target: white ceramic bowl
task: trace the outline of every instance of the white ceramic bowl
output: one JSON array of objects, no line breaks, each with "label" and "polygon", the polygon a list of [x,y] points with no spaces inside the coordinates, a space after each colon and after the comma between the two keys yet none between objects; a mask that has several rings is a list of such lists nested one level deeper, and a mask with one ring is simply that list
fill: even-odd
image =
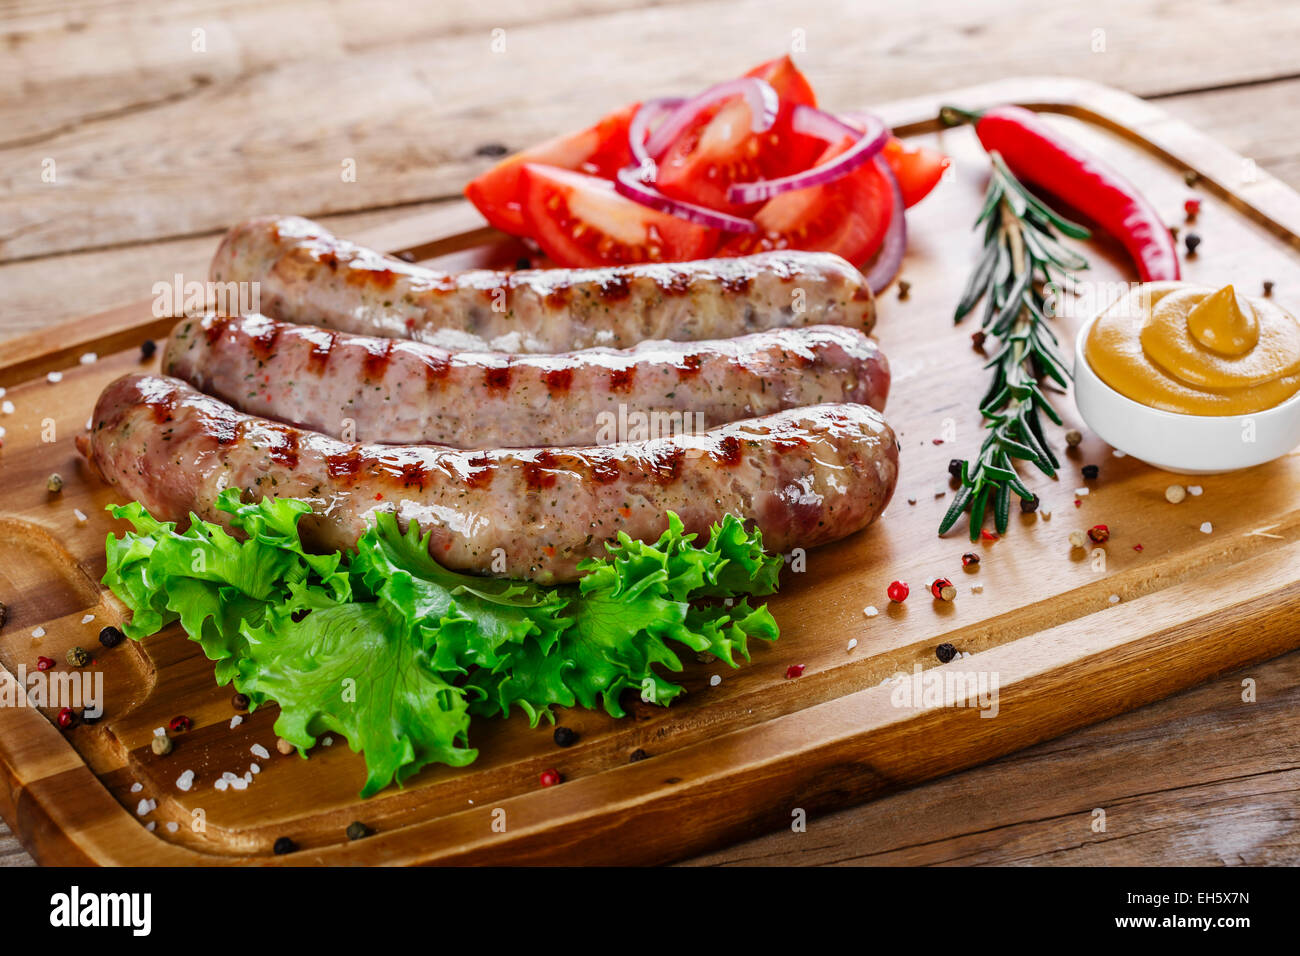
[{"label": "white ceramic bowl", "polygon": [[1271,409],[1244,415],[1206,416],[1175,413],[1149,407],[1124,396],[1102,380],[1090,367],[1084,352],[1086,338],[1098,316],[1085,323],[1075,339],[1074,386],[1077,408],[1090,429],[1113,447],[1160,469],[1185,474],[1211,474],[1251,467],[1285,455],[1300,444],[1300,393]]}]

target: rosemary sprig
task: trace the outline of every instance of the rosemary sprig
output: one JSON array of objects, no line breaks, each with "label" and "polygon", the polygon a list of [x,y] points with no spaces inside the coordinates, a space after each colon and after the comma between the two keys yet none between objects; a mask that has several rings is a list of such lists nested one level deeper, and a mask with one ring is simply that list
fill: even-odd
[{"label": "rosemary sprig", "polygon": [[1030,463],[1052,478],[1060,464],[1045,438],[1040,413],[1059,426],[1063,422],[1042,389],[1045,378],[1067,388],[1071,372],[1057,353],[1056,338],[1048,324],[1045,285],[1069,286],[1074,271],[1088,268],[1087,260],[1059,243],[1056,233],[1087,240],[1090,231],[1054,213],[1018,181],[996,151],[991,153],[992,175],[975,229],[984,224],[984,251],[963,292],[953,320],[959,323],[983,300],[982,330],[997,341],[995,353],[984,367],[993,369],[992,380],[979,406],[988,432],[974,465],[961,461],[961,487],[939,526],[939,535],[947,532],[964,512],[970,511],[970,540],[978,540],[988,507],[992,504],[996,530],[1003,534],[1008,527],[1011,491],[1027,501],[1035,498],[1017,475],[1015,460]]}]

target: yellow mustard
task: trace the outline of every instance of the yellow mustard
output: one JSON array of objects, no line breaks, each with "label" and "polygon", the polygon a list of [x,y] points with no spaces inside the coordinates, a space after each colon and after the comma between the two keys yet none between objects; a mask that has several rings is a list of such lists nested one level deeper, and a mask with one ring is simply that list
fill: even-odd
[{"label": "yellow mustard", "polygon": [[1099,377],[1118,392],[1144,405],[1173,412],[1212,416],[1247,414],[1275,407],[1300,391],[1300,322],[1272,302],[1240,296],[1231,284],[1217,290],[1175,282],[1159,282],[1140,285],[1106,309],[1091,328],[1085,343],[1085,358]]}]

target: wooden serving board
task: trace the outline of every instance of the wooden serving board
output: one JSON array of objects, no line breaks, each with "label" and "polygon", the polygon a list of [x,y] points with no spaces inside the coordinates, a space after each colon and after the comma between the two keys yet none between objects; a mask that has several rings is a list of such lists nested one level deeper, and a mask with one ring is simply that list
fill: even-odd
[{"label": "wooden serving board", "polygon": [[[139,303],[0,346],[0,381],[14,405],[0,454],[0,594],[9,611],[0,638],[0,665],[10,673],[44,655],[60,663],[74,644],[91,650],[105,683],[105,719],[61,732],[47,710],[0,706],[0,812],[38,861],[57,864],[412,863],[661,863],[983,761],[1175,692],[1217,674],[1300,646],[1300,452],[1248,472],[1195,479],[1204,492],[1174,506],[1163,490],[1180,479],[1118,456],[1091,435],[1065,456],[1060,480],[1030,479],[1043,504],[1038,515],[1014,515],[1007,537],[971,546],[961,531],[941,540],[934,529],[951,498],[946,462],[973,454],[981,438],[976,402],[984,386],[983,360],[950,315],[978,247],[972,228],[988,166],[971,130],[939,131],[933,119],[940,101],[975,107],[1010,101],[1030,106],[1129,175],[1173,223],[1181,223],[1185,169],[1199,172],[1201,253],[1184,267],[1189,281],[1233,282],[1251,295],[1272,278],[1282,304],[1297,307],[1300,196],[1195,131],[1127,94],[1073,80],[1012,80],[879,108],[904,136],[938,145],[955,159],[954,176],[909,214],[908,299],[884,293],[877,334],[896,375],[887,414],[902,439],[902,480],[884,518],[865,532],[811,553],[771,603],[783,637],[738,670],[691,661],[684,679],[689,694],[669,710],[636,704],[627,720],[575,709],[558,715],[581,739],[567,750],[521,719],[476,721],[470,733],[481,758],[467,769],[429,768],[407,785],[362,802],[363,763],[339,740],[304,759],[275,753],[274,706],[231,728],[230,688],[216,688],[211,665],[176,627],[143,643],[103,650],[95,635],[123,611],[101,587],[104,535],[120,529],[102,511],[115,497],[89,475],[74,448],[100,388],[115,376],[140,367],[139,342],[164,336],[173,323]],[[448,266],[513,261],[519,251],[460,203],[356,239]],[[899,706],[891,675],[917,668],[998,680],[996,717],[971,707]],[[1132,276],[1116,245],[1103,239],[1089,247],[1095,282],[1128,281]],[[1101,523],[1112,529],[1103,564],[1066,543],[1070,531]],[[217,792],[214,779],[249,768],[254,743],[272,752],[247,790]],[[165,758],[150,750],[153,731],[181,713],[195,721]],[[953,579],[960,593],[953,603],[932,602],[926,585],[939,575]],[[891,607],[884,590],[894,578],[911,582],[911,600]],[[945,641],[969,655],[940,666],[934,648]],[[538,773],[554,766],[565,776],[562,786],[539,788]],[[355,819],[376,834],[350,843],[343,831]],[[963,572],[961,554],[974,549],[983,558],[976,573]],[[281,835],[302,847],[287,857],[270,852]],[[45,491],[51,471],[66,480],[61,496]],[[185,769],[197,775],[188,793],[174,783]],[[1101,468],[1095,482],[1080,476],[1088,462]],[[789,664],[807,665],[797,680],[785,677]],[[140,800],[156,800],[156,810],[137,816]],[[1081,428],[1063,396],[1067,425]],[[638,747],[652,757],[629,763]]]}]

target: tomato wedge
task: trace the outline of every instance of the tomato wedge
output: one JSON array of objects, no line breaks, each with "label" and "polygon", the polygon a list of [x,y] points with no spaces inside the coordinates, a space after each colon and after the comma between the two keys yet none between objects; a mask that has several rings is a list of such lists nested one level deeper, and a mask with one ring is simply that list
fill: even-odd
[{"label": "tomato wedge", "polygon": [[629,125],[640,104],[636,103],[609,114],[592,126],[579,132],[560,136],[510,156],[470,182],[465,189],[465,195],[493,226],[514,235],[530,235],[530,230],[522,210],[523,199],[522,166],[527,163],[538,163],[600,176],[612,179],[618,170],[632,161],[628,138]]},{"label": "tomato wedge", "polygon": [[564,267],[584,267],[662,261],[681,261],[708,257],[718,245],[718,232],[651,209],[618,194],[610,181],[585,174],[527,162],[521,166],[523,189],[523,213],[531,228],[531,234],[555,264]]},{"label": "tomato wedge", "polygon": [[906,207],[910,208],[930,193],[940,180],[944,172],[951,164],[951,159],[936,150],[922,146],[909,147],[896,138],[891,138],[884,147],[882,155],[891,168],[900,186]]},{"label": "tomato wedge", "polygon": [[696,122],[684,130],[660,157],[657,186],[665,195],[725,212],[744,216],[758,207],[732,203],[726,198],[731,184],[783,176],[807,168],[824,149],[822,141],[793,131],[792,116],[796,105],[815,106],[815,97],[810,85],[787,55],[760,65],[745,75],[766,80],[778,95],[781,106],[772,128],[760,133],[752,132],[749,106],[742,96],[727,100],[701,112]]},{"label": "tomato wedge", "polygon": [[[769,249],[792,249],[834,252],[859,267],[868,262],[882,243],[892,215],[903,213],[893,209],[892,189],[874,162],[868,162],[842,177],[821,185],[795,190],[776,196],[763,205],[754,217],[759,233],[733,237],[723,245],[720,255],[745,255]],[[852,146],[855,140],[847,138],[827,148],[816,164],[826,163]]]}]

